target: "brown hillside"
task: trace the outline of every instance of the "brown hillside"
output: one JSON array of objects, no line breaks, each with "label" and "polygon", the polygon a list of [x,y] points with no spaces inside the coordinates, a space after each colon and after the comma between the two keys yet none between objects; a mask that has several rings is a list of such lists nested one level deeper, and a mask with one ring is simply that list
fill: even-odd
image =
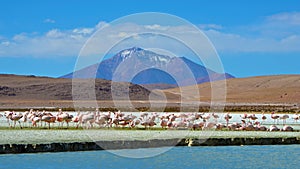
[{"label": "brown hillside", "polygon": [[[280,75],[276,76],[264,76],[244,78],[240,78],[230,79],[226,80],[227,92],[226,97],[226,101],[232,103],[300,103],[300,75]],[[200,98],[193,98],[193,92],[191,92],[194,87],[192,86],[182,87],[181,90],[185,91],[185,95],[192,99],[190,100],[210,101],[211,97],[211,83],[206,83],[198,85],[200,93],[201,93]],[[164,92],[174,94],[179,94],[179,88],[170,89],[164,90]],[[219,81],[213,82],[214,86],[220,87],[221,85],[224,81]],[[221,90],[220,88],[216,90]]]},{"label": "brown hillside", "polygon": [[[6,75],[0,75],[0,100],[36,100],[72,100],[72,79],[54,78],[42,77],[28,76]],[[150,91],[138,85],[133,84],[129,83],[114,83],[115,87],[113,88],[113,92],[117,95],[124,96],[128,95],[126,90],[129,85],[129,93],[130,99],[135,100],[147,100],[150,93]],[[95,91],[97,100],[112,100],[111,87],[111,81],[98,79],[95,82]],[[84,80],[78,80],[79,85],[82,87],[82,93],[85,93],[84,88],[86,85],[86,83],[93,82],[93,79],[86,79]],[[87,96],[83,96],[86,100],[92,99]]]}]

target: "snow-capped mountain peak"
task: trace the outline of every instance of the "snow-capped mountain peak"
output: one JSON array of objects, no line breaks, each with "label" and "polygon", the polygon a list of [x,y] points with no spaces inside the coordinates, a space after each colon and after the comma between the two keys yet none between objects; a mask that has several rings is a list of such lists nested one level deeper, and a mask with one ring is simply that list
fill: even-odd
[{"label": "snow-capped mountain peak", "polygon": [[[120,81],[125,81],[132,82],[136,84],[151,84],[155,83],[168,84],[174,84],[180,81],[180,85],[190,85],[194,84],[195,79],[199,83],[207,82],[209,81],[220,80],[234,77],[228,74],[221,74],[205,68],[205,67],[194,62],[186,58],[182,57],[173,57],[166,55],[159,54],[152,51],[143,49],[138,47],[134,47],[122,50],[112,57],[101,62],[82,69],[76,72],[76,78],[100,78],[109,80]],[[72,78],[73,73],[62,76],[65,78]],[[171,75],[176,75],[176,81],[169,77]],[[133,77],[131,76],[138,72],[139,72],[137,77]],[[191,77],[186,76],[188,72],[192,73]]]}]

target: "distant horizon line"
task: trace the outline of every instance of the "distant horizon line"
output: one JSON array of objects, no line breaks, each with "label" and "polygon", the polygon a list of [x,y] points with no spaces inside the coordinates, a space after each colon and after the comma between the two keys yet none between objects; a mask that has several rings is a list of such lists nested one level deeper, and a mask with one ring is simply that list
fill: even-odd
[{"label": "distant horizon line", "polygon": [[[70,79],[68,78],[64,78],[51,76],[43,75],[27,74],[22,74],[8,73],[4,73],[0,72],[0,76],[15,76],[32,77],[48,78],[65,79]],[[300,74],[266,74],[264,75],[258,75],[248,76],[238,77],[234,76],[234,78],[238,79],[245,78],[258,77],[275,76],[289,76],[300,75]],[[101,79],[99,78],[94,78],[97,79]],[[84,78],[80,78],[78,79],[82,79]],[[90,77],[89,79],[91,79]]]}]

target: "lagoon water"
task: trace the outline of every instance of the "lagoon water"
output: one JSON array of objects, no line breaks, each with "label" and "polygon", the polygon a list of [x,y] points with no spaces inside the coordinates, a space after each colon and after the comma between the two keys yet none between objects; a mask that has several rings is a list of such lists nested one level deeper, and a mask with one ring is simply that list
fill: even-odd
[{"label": "lagoon water", "polygon": [[74,152],[52,153],[19,154],[0,155],[0,169],[29,169],[44,168],[48,169],[65,168],[79,169],[112,168],[116,168],[121,169],[126,168],[130,169],[137,168],[145,169],[156,168],[186,168],[190,169],[207,168],[299,168],[300,164],[300,145],[276,145],[272,146],[268,145],[269,146],[227,146],[205,147],[175,147],[166,152],[151,158],[128,158],[119,156],[115,154],[133,151],[141,153],[141,157],[143,155],[143,151],[157,151],[159,148],[132,150],[117,150],[113,153],[106,151],[96,151]]}]

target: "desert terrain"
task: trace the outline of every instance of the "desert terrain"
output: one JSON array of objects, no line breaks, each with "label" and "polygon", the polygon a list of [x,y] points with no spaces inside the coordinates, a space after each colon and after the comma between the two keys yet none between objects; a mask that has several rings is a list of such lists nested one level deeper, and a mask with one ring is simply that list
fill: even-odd
[{"label": "desert terrain", "polygon": [[[0,75],[0,105],[1,109],[12,108],[28,108],[32,107],[49,108],[55,108],[59,107],[68,108],[73,108],[72,83],[71,79],[11,75]],[[279,75],[277,76],[266,76],[243,78],[235,78],[226,80],[226,91],[225,100],[227,106],[234,105],[250,105],[250,107],[254,105],[272,105],[270,104],[281,105],[294,109],[298,108],[300,101],[300,75]],[[183,104],[189,105],[200,101],[202,105],[208,107],[211,100],[211,85],[218,89],[224,81],[215,81],[217,82],[199,84],[200,98],[195,97],[192,89],[195,89],[195,86],[189,86],[177,88],[164,89],[159,91],[150,91],[154,88],[165,88],[169,85],[148,85],[144,87],[129,83],[117,83],[117,88],[114,87],[113,92],[122,95],[128,94],[125,89],[129,87],[129,98],[134,107],[143,109],[149,107],[149,96],[151,96],[151,101],[156,103],[156,106],[164,106],[162,92],[167,100],[167,107],[177,107]],[[95,93],[99,107],[112,108],[117,104],[129,108],[126,98],[112,101],[111,81],[98,79],[96,81],[92,79],[83,79],[79,80],[84,94],[84,84],[95,81]],[[81,102],[92,102],[87,95],[85,99],[77,100]],[[194,99],[184,99],[186,103],[181,103],[181,97],[186,97]],[[180,90],[186,92],[181,96]]]}]

